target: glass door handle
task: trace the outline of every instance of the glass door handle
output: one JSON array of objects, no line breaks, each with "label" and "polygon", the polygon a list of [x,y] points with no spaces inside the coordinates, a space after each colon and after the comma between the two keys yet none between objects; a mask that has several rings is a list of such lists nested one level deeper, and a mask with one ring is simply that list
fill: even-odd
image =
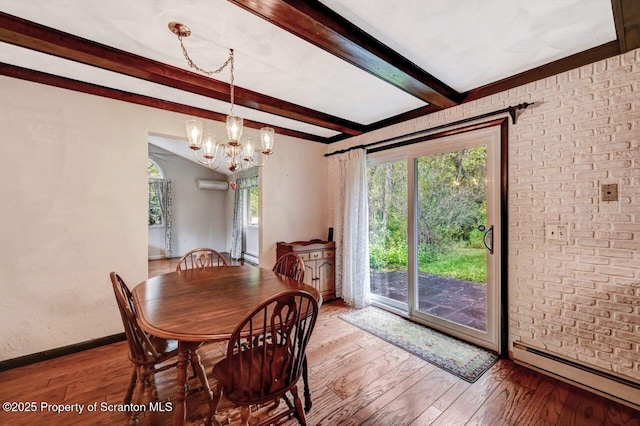
[{"label": "glass door handle", "polygon": [[483,242],[488,251],[489,250],[490,254],[493,254],[493,225],[489,226],[488,230],[484,225],[480,225],[478,228],[479,231],[484,232],[483,238]]}]

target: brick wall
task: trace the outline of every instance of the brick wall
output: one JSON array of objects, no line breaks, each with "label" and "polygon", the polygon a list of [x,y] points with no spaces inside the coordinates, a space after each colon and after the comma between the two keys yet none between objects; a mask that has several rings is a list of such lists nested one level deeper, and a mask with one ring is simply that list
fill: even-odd
[{"label": "brick wall", "polygon": [[[457,120],[524,102],[535,102],[534,106],[519,113],[517,124],[509,127],[509,235],[508,274],[509,290],[509,340],[523,342],[551,353],[637,381],[640,375],[640,48],[633,51],[453,108],[353,138],[328,147],[328,152],[354,145],[363,144]],[[601,184],[618,184],[618,201],[601,201]],[[329,194],[329,220],[332,221],[332,194]]]},{"label": "brick wall", "polygon": [[[509,92],[514,95],[522,91],[539,105],[526,112],[510,131],[509,188],[509,231],[510,335],[512,340],[519,340],[552,353],[631,378],[640,380],[640,85],[640,49],[543,80]],[[618,184],[618,201],[602,201],[602,184]],[[564,238],[555,239],[551,233],[563,230]]]}]

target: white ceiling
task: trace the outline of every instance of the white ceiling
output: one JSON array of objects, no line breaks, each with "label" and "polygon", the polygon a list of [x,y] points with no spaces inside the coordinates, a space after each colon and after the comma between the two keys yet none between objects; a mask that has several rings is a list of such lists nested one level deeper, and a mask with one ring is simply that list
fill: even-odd
[{"label": "white ceiling", "polygon": [[321,0],[324,4],[415,63],[458,91],[463,92],[482,86],[616,39],[611,2],[606,0],[417,0],[360,2],[351,0]]},{"label": "white ceiling", "polygon": [[[235,50],[235,84],[241,87],[361,124],[366,125],[422,107],[427,103],[225,0],[58,0],[45,2],[36,0],[0,0],[0,11],[81,37],[180,68],[188,69],[177,39],[166,26],[172,20],[190,26],[193,34],[184,41],[194,61],[203,68],[215,69],[226,59],[229,47]],[[320,0],[325,5],[457,91],[465,92],[617,39],[610,0],[340,0]],[[226,114],[229,103],[0,42],[0,62]],[[336,136],[337,131],[237,105],[236,113],[247,119],[324,137]],[[226,70],[214,78],[228,82],[229,74]]]}]

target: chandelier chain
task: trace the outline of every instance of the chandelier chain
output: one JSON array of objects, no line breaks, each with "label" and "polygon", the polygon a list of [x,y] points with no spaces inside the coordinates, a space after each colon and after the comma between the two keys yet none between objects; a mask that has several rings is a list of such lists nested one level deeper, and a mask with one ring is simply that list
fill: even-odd
[{"label": "chandelier chain", "polygon": [[229,49],[229,56],[225,62],[218,68],[214,70],[207,70],[200,67],[191,59],[185,46],[184,45],[182,36],[178,35],[178,38],[180,43],[184,58],[185,58],[190,68],[194,69],[209,76],[219,73],[224,70],[228,66],[230,66],[230,103],[231,107],[230,110],[231,116],[234,116],[233,112],[234,102],[234,53],[233,49]]},{"label": "chandelier chain", "polygon": [[[233,107],[234,109],[234,54],[233,49],[230,49],[229,57],[226,63],[230,63],[230,115],[234,117]],[[225,66],[227,65],[222,65]]]},{"label": "chandelier chain", "polygon": [[183,36],[178,36],[183,54],[190,68],[194,69],[200,72],[210,76],[219,73],[231,63],[233,62],[233,49],[230,49],[229,57],[220,67],[215,70],[207,70],[200,67],[191,59],[186,48],[183,43]]}]

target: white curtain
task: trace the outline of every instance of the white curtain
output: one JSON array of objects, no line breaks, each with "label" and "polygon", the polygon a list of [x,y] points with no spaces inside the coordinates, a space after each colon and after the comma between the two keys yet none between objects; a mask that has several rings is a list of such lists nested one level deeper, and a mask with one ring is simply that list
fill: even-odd
[{"label": "white curtain", "polygon": [[369,269],[368,210],[366,156],[366,152],[363,148],[334,156],[337,185],[335,189],[335,221],[334,225],[336,237],[336,289],[337,295],[350,305],[359,308],[369,304],[369,284],[370,280]]}]

